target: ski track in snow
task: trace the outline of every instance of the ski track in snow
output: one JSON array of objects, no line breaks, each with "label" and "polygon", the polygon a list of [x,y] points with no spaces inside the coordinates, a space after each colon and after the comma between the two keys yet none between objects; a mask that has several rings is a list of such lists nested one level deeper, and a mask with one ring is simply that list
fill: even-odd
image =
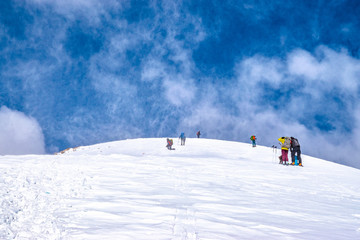
[{"label": "ski track in snow", "polygon": [[262,147],[251,148],[250,144],[204,139],[188,139],[186,146],[176,146],[176,151],[168,151],[165,147],[166,139],[134,139],[71,149],[62,155],[48,156],[1,156],[0,173],[1,218],[0,239],[147,239],[187,239],[191,240],[222,239],[360,239],[360,188],[357,183],[360,179],[360,170],[354,169],[303,155],[305,168],[277,164],[277,154],[273,149]]}]

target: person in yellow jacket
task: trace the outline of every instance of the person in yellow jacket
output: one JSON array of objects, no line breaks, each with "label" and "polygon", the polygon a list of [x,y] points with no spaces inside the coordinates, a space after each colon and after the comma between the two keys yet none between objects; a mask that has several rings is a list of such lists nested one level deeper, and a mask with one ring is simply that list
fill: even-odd
[{"label": "person in yellow jacket", "polygon": [[288,151],[291,146],[291,139],[288,137],[282,137],[278,139],[282,144],[281,146],[282,154],[280,163],[284,164],[288,164]]}]

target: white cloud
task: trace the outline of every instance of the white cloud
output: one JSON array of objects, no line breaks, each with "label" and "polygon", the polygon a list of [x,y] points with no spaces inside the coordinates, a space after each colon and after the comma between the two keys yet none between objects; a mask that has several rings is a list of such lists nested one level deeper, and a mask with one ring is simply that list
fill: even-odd
[{"label": "white cloud", "polygon": [[166,74],[165,65],[158,60],[154,59],[149,59],[144,65],[141,72],[141,77],[142,81],[146,81],[150,82],[158,80],[161,80],[164,76],[165,78]]},{"label": "white cloud", "polygon": [[211,99],[209,102],[205,101],[199,104],[193,109],[193,113],[189,117],[185,117],[184,121],[184,125],[186,126],[197,127],[202,127],[205,129],[215,129],[217,128],[222,129],[221,125],[225,124],[225,125],[229,123],[229,119],[225,112],[224,112],[218,107],[213,103],[211,103]]},{"label": "white cloud", "polygon": [[288,62],[288,69],[290,73],[290,74],[303,76],[309,80],[313,81],[318,80],[319,76],[321,72],[321,66],[317,60],[313,55],[306,51],[301,49],[297,49],[299,50],[294,51],[290,54],[289,55],[287,60]]},{"label": "white cloud", "polygon": [[319,46],[316,50],[314,55],[304,50],[297,50],[289,54],[287,61],[288,63],[288,73],[294,77],[299,76],[303,77],[309,92],[314,92],[315,89],[320,92],[325,89],[330,90],[334,88],[338,88],[351,94],[357,94],[357,90],[359,86],[358,78],[360,75],[360,61],[349,56],[348,52],[344,50],[337,52],[325,46]]},{"label": "white cloud", "polygon": [[121,9],[123,5],[128,3],[124,2],[124,3],[114,0],[108,0],[105,2],[101,0],[75,0],[77,1],[71,0],[26,0],[26,3],[30,5],[37,6],[41,8],[50,6],[56,13],[64,16],[70,20],[75,20],[81,17],[88,19],[89,22],[96,23],[100,23],[100,19],[101,15],[107,15],[107,9]]},{"label": "white cloud", "polygon": [[273,84],[277,87],[284,79],[283,72],[284,67],[282,62],[280,60],[267,58],[258,55],[244,60],[240,64],[236,65],[235,71],[239,74],[239,80],[243,83],[249,84],[252,86],[260,82],[267,82]]},{"label": "white cloud", "polygon": [[194,98],[196,89],[190,81],[183,80],[179,80],[175,79],[176,80],[166,80],[164,81],[165,95],[167,99],[168,100],[174,105],[180,107],[190,103],[193,99]]},{"label": "white cloud", "polygon": [[44,138],[41,127],[35,119],[31,117],[25,115],[24,113],[8,109],[7,107],[3,106],[0,110],[0,154],[45,154],[45,149]]}]

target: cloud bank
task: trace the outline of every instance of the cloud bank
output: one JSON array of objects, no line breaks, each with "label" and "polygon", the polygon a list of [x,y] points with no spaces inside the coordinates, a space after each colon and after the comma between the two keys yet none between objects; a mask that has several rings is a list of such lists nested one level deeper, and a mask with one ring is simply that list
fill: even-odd
[{"label": "cloud bank", "polygon": [[35,119],[25,115],[25,114],[20,112],[11,110],[4,106],[0,108],[0,153],[2,155],[37,154],[45,154],[45,146],[43,133],[41,128],[39,124]]}]

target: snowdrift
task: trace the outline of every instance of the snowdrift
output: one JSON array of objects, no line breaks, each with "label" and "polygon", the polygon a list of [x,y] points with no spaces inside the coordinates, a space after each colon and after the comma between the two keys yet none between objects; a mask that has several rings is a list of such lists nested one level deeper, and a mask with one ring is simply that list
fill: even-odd
[{"label": "snowdrift", "polygon": [[271,148],[259,146],[253,149],[250,144],[226,141],[203,139],[187,139],[185,146],[180,146],[174,137],[175,152],[165,148],[166,139],[139,139],[119,141],[68,149],[57,155],[0,156],[0,192],[1,214],[0,239],[147,239],[227,239],[360,239],[360,170],[303,155],[304,167],[279,165],[277,157],[280,153]]}]

